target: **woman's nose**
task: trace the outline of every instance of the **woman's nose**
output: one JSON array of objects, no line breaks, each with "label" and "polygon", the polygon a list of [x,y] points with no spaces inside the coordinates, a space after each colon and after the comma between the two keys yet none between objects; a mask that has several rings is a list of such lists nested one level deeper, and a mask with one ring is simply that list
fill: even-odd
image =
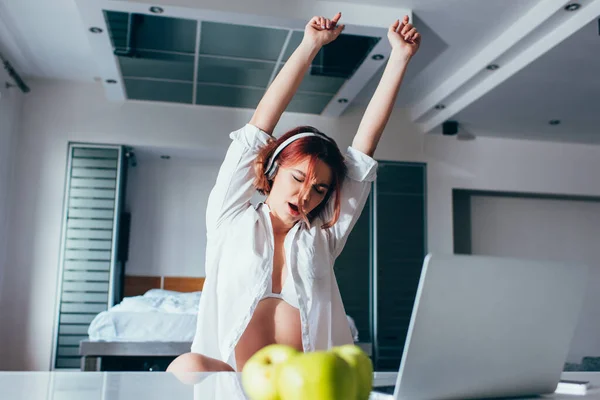
[{"label": "woman's nose", "polygon": [[310,201],[310,191],[307,191],[309,192],[300,195],[305,205],[306,204]]}]

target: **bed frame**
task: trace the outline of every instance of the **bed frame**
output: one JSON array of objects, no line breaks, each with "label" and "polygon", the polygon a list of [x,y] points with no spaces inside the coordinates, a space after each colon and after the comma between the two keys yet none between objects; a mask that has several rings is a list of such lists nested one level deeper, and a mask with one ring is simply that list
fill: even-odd
[{"label": "bed frame", "polygon": [[202,277],[177,277],[155,276],[128,276],[125,277],[124,284],[124,297],[143,295],[146,292],[151,289],[162,289],[183,292],[187,292],[202,291],[205,279]]},{"label": "bed frame", "polygon": [[[81,357],[81,371],[95,371],[118,370],[124,369],[131,370],[163,371],[171,360],[182,354],[190,351],[191,342],[124,342],[90,341],[80,341],[79,353]],[[197,277],[140,276],[126,276],[124,282],[124,297],[142,295],[150,289],[162,289],[183,292],[202,291],[205,278]]]}]

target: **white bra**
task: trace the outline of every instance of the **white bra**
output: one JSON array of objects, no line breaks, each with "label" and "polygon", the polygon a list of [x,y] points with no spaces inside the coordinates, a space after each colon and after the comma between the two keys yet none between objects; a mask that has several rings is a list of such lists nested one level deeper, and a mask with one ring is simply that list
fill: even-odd
[{"label": "white bra", "polygon": [[267,288],[261,299],[270,298],[278,298],[283,300],[290,305],[295,308],[299,308],[298,300],[293,281],[291,274],[288,273],[283,286],[280,293],[273,293],[272,288],[272,279],[273,278],[269,279],[269,283]]}]

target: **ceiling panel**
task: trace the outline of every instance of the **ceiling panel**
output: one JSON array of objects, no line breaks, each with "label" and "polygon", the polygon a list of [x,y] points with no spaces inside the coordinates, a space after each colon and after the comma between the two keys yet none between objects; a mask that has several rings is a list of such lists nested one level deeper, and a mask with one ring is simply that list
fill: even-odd
[{"label": "ceiling panel", "polygon": [[191,104],[193,95],[193,84],[189,83],[181,83],[129,78],[124,80],[125,88],[129,99],[134,100],[183,103]]},{"label": "ceiling panel", "polygon": [[[333,94],[337,93],[340,88],[346,81],[346,79],[334,77],[327,77],[313,74],[312,70],[308,70],[306,74],[301,83],[298,90],[301,92],[313,92],[329,94]],[[278,74],[282,67],[281,64],[277,69]]]},{"label": "ceiling panel", "polygon": [[288,106],[287,111],[294,112],[314,114],[320,114],[333,98],[333,95],[326,95],[307,93],[297,92],[294,97]]},{"label": "ceiling panel", "polygon": [[105,11],[104,14],[107,25],[109,30],[109,34],[113,48],[123,48],[127,47],[127,36],[129,20],[129,13],[121,12],[109,11]]},{"label": "ceiling panel", "polygon": [[179,80],[193,82],[194,70],[194,57],[186,55],[156,52],[138,51],[135,57],[118,56],[119,63],[123,77],[146,77],[160,79]]},{"label": "ceiling panel", "polygon": [[286,39],[288,32],[287,30],[230,24],[211,22],[202,22],[201,33],[200,54],[216,55],[229,57],[246,58],[270,61],[276,61],[279,57]]},{"label": "ceiling panel", "polygon": [[251,86],[266,88],[268,84],[276,64],[272,62],[260,62],[210,57],[204,56],[200,56],[198,62],[198,82],[220,83],[232,85]]},{"label": "ceiling panel", "polygon": [[[258,104],[276,71],[280,71],[283,64],[279,61],[281,56],[285,61],[303,39],[303,31],[207,21],[201,21],[161,16],[105,11],[104,16],[107,22],[115,56],[120,67],[126,98],[137,100],[186,103],[192,104],[196,98],[196,104],[244,108],[255,108]],[[326,46],[319,52],[287,110],[294,112],[320,114],[351,76],[381,38],[343,34],[334,42]]]},{"label": "ceiling panel", "polygon": [[266,91],[262,89],[242,88],[238,87],[198,84],[197,87],[197,97],[196,104],[203,105],[223,106],[227,107],[248,108],[256,108],[260,100]]},{"label": "ceiling panel", "polygon": [[[346,79],[350,78],[364,60],[366,56],[380,40],[382,38],[376,37],[341,34],[335,41],[328,44],[322,48],[315,58],[312,64],[312,74]],[[289,43],[284,53],[283,60],[287,61],[297,47],[301,43],[303,36],[303,32],[297,31],[293,33]]]},{"label": "ceiling panel", "polygon": [[171,52],[194,53],[195,49],[197,22],[193,20],[140,14],[129,14],[109,11],[104,14],[108,24],[113,46],[118,49],[147,49]]}]

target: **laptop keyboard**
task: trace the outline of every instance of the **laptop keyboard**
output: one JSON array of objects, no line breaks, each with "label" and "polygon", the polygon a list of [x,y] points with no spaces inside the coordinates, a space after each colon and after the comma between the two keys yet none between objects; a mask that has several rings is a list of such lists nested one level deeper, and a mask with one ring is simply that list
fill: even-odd
[{"label": "laptop keyboard", "polygon": [[387,394],[393,394],[394,392],[395,386],[393,385],[389,385],[391,386],[382,386],[374,387],[373,390],[375,392]]},{"label": "laptop keyboard", "polygon": [[393,395],[391,394],[381,393],[374,391],[370,393],[369,400],[393,400]]},{"label": "laptop keyboard", "polygon": [[389,400],[393,399],[393,395],[395,387],[396,386],[378,386],[373,388],[373,390],[370,395],[369,400]]},{"label": "laptop keyboard", "polygon": [[373,388],[369,400],[392,400],[395,388],[395,384],[397,379],[397,372],[375,372],[374,377]]}]

